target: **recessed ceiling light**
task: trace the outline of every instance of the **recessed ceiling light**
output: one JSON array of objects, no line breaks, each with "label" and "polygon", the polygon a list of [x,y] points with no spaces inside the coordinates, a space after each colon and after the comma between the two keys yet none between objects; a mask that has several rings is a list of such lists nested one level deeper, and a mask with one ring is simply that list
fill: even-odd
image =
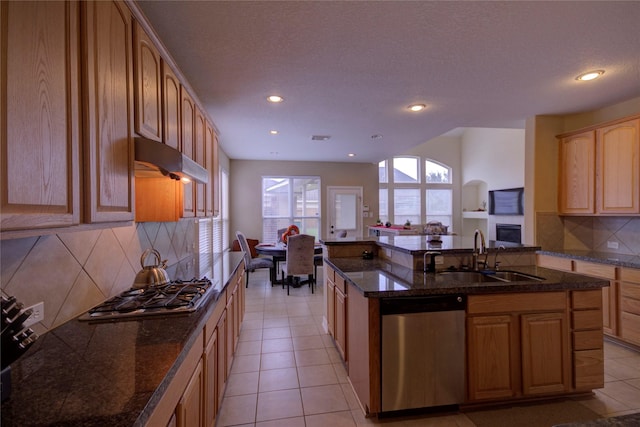
[{"label": "recessed ceiling light", "polygon": [[284,99],[280,96],[276,95],[272,95],[267,98],[268,102],[277,103],[283,102]]},{"label": "recessed ceiling light", "polygon": [[423,110],[427,107],[426,106],[425,104],[413,104],[408,107],[408,109],[414,112],[418,112]]},{"label": "recessed ceiling light", "polygon": [[270,133],[272,135],[277,135],[279,132],[276,130],[270,130],[269,134]]},{"label": "recessed ceiling light", "polygon": [[584,73],[576,77],[576,80],[581,81],[588,81],[596,79],[602,75],[603,75],[605,71],[603,70],[593,70],[595,71],[590,71],[586,73]]},{"label": "recessed ceiling light", "polygon": [[350,157],[354,157],[357,155],[354,153],[349,153],[348,156]]}]

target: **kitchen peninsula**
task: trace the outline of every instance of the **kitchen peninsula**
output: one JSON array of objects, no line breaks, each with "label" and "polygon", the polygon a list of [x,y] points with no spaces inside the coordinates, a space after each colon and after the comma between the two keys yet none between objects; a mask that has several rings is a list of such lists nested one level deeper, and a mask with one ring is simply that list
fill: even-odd
[{"label": "kitchen peninsula", "polygon": [[[585,393],[604,385],[602,314],[602,287],[609,286],[606,280],[535,266],[537,247],[499,242],[488,242],[485,253],[478,255],[473,242],[456,236],[442,236],[440,244],[428,242],[426,236],[387,236],[378,238],[324,241],[326,305],[326,325],[346,365],[350,382],[364,412],[372,416],[403,410],[449,405],[472,406]],[[431,322],[427,316],[444,308],[428,309],[430,297],[454,296],[458,302],[457,316]],[[460,324],[459,331],[447,335],[460,335],[457,346],[445,341],[422,350],[415,343],[428,338],[455,321]],[[448,376],[462,371],[462,379],[454,386],[438,384],[432,373],[445,370]],[[498,262],[498,270],[481,272],[470,269],[475,253],[492,268]],[[412,366],[411,372],[384,374],[390,364]],[[388,319],[398,315],[405,317],[398,324],[404,325],[400,332],[390,329]],[[388,379],[404,374],[411,384],[390,383]],[[463,390],[448,400],[439,400],[440,395],[454,393],[456,388]],[[402,363],[385,360],[385,353],[402,358]],[[441,348],[447,348],[448,356],[430,357]],[[460,359],[457,369],[447,364],[454,358]],[[393,353],[388,343],[405,347]],[[435,267],[436,272],[423,272],[425,263],[429,263],[428,269]],[[410,329],[412,325],[420,325],[421,335]],[[363,259],[364,250],[373,254],[373,259]],[[426,309],[414,309],[418,300]]]}]

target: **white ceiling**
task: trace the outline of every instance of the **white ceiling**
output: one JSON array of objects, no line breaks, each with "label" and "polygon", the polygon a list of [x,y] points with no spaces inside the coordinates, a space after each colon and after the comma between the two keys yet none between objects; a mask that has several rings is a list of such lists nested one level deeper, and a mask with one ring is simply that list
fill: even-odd
[{"label": "white ceiling", "polygon": [[[564,114],[584,112],[640,96],[640,1],[506,1],[139,1],[139,5],[199,97],[219,131],[222,148],[231,159],[338,161],[378,162],[459,127],[523,127],[525,118],[543,114]],[[606,69],[604,77],[592,82],[577,82],[575,76],[591,69]],[[410,114],[406,108],[411,103],[427,103],[426,111]],[[278,105],[266,103],[267,95],[280,94],[286,100]],[[331,135],[330,141],[312,141],[311,135]],[[275,136],[268,134],[273,128],[281,132]],[[373,141],[374,134],[384,135]]]}]

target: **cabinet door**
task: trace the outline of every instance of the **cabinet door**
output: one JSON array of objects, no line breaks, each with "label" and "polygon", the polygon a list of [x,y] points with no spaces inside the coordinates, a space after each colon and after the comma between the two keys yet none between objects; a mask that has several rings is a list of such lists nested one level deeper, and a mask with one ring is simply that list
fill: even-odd
[{"label": "cabinet door", "polygon": [[202,427],[202,412],[203,376],[202,361],[200,361],[197,366],[190,380],[176,409],[177,415],[177,423],[178,427]]},{"label": "cabinet door", "polygon": [[640,214],[640,118],[598,129],[597,138],[598,175],[600,179],[598,184],[597,211],[604,214]]},{"label": "cabinet door", "polygon": [[570,386],[570,369],[568,327],[565,313],[546,313],[542,314],[522,314],[521,320],[522,372],[522,385],[524,395],[559,392],[567,391]]},{"label": "cabinet door", "polygon": [[520,387],[519,378],[519,371],[518,332],[513,317],[508,315],[470,317],[467,319],[468,379],[468,391],[470,400],[505,398],[513,397],[517,394]]},{"label": "cabinet door", "polygon": [[595,139],[593,130],[579,134],[564,138],[560,142],[559,186],[558,213],[567,214],[595,214]]},{"label": "cabinet door", "polygon": [[[206,119],[198,107],[195,108],[194,131],[194,160],[202,167],[206,168],[205,154],[206,136]],[[207,184],[198,183],[194,183],[195,189],[195,216],[202,217],[206,216],[206,199],[205,195],[207,190]]]},{"label": "cabinet door", "polygon": [[0,206],[2,231],[77,225],[80,221],[80,157],[79,153],[80,129],[80,90],[78,45],[79,11],[77,2],[4,2],[0,3],[0,38],[3,46],[0,64],[0,124],[2,197]]},{"label": "cabinet door", "polygon": [[336,346],[343,360],[347,361],[347,355],[346,351],[347,347],[347,304],[346,302],[347,296],[337,285],[335,288],[335,340]]},{"label": "cabinet door", "polygon": [[85,10],[85,40],[87,57],[86,70],[85,124],[86,136],[85,154],[86,198],[85,202],[86,222],[132,221],[134,217],[133,176],[133,157],[134,153],[132,140],[133,122],[133,81],[131,21],[131,14],[128,8],[123,2],[115,1],[81,2]]},{"label": "cabinet door", "polygon": [[[195,104],[192,98],[185,88],[181,86],[181,152],[191,159],[194,159],[194,140]],[[183,217],[195,217],[194,189],[194,183],[184,183],[183,186]]]},{"label": "cabinet door", "polygon": [[204,411],[204,427],[214,427],[217,411],[217,396],[216,392],[217,384],[217,360],[218,348],[217,331],[214,331],[206,347],[204,357],[204,397],[203,401]]},{"label": "cabinet door", "polygon": [[[327,322],[328,332],[335,340],[335,286],[334,282],[330,279],[326,277],[325,281],[327,309]],[[327,267],[327,271],[331,268]]]},{"label": "cabinet door", "polygon": [[216,328],[218,344],[218,352],[216,357],[217,361],[217,368],[216,370],[217,374],[216,383],[217,381],[216,389],[217,403],[218,407],[222,402],[227,376],[227,354],[226,350],[227,334],[227,314],[226,309],[222,314],[217,324]]},{"label": "cabinet door", "polygon": [[163,134],[163,142],[167,145],[181,151],[181,127],[180,122],[181,106],[180,83],[174,72],[166,62],[162,61],[162,112]]},{"label": "cabinet door", "polygon": [[140,135],[158,141],[162,141],[162,133],[161,84],[162,80],[160,55],[153,42],[137,21],[134,27],[135,66],[134,70],[135,80],[135,131]]},{"label": "cabinet door", "polygon": [[209,184],[208,184],[205,196],[205,204],[206,216],[217,216],[219,211],[219,179],[218,175],[219,171],[218,158],[218,143],[214,128],[207,122],[205,136],[205,167],[209,173]]}]

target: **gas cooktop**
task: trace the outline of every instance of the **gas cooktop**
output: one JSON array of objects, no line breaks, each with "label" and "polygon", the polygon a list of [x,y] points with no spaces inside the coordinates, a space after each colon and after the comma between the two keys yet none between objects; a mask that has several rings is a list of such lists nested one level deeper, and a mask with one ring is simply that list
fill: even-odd
[{"label": "gas cooktop", "polygon": [[141,318],[150,316],[187,314],[195,311],[217,291],[213,287],[211,281],[206,278],[200,279],[194,279],[187,281],[173,281],[168,284],[139,289],[130,289],[116,296],[93,308],[78,318],[82,321],[104,321]]}]

